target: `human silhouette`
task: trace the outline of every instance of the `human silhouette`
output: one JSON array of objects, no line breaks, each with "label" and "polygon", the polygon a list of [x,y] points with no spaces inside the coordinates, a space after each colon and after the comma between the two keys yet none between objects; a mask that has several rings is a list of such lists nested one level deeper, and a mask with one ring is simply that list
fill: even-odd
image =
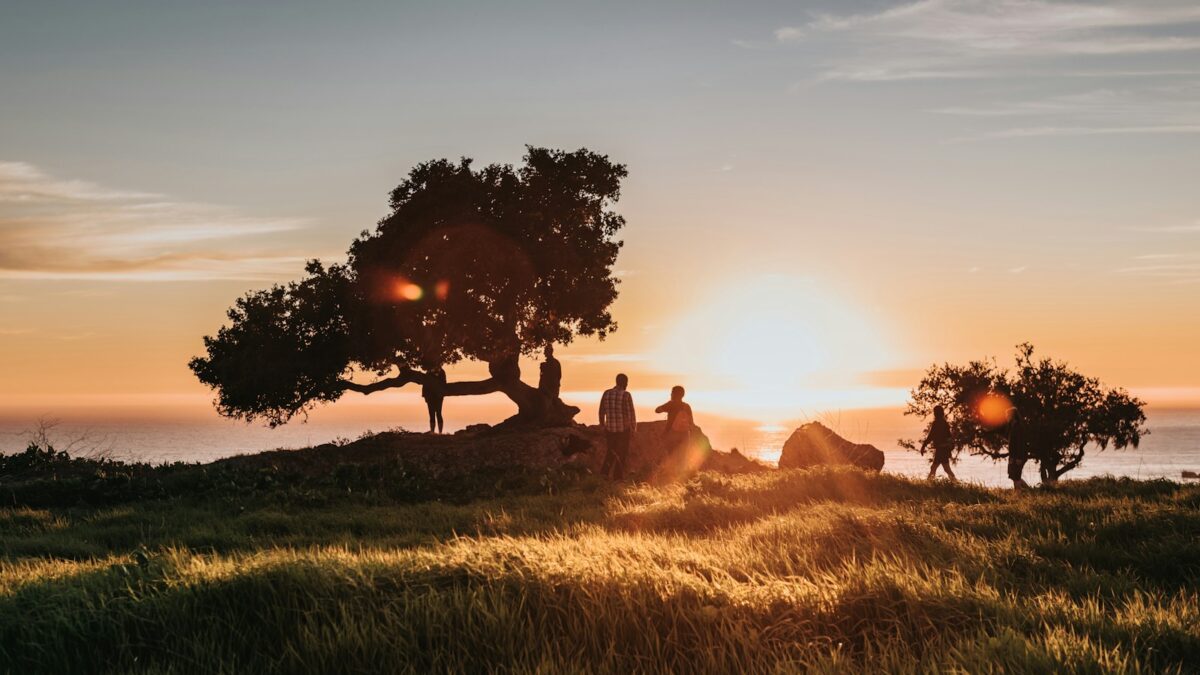
[{"label": "human silhouette", "polygon": [[1008,466],[1008,477],[1013,481],[1014,489],[1022,489],[1030,487],[1022,478],[1023,469],[1029,457],[1027,438],[1024,427],[1024,423],[1016,407],[1009,410],[1008,433],[1008,445],[1009,449]]},{"label": "human silhouette", "polygon": [[671,400],[655,408],[656,413],[667,413],[668,417],[664,435],[673,440],[669,445],[674,447],[690,438],[694,423],[691,406],[683,400],[685,393],[684,387],[677,385],[671,389]]},{"label": "human silhouette", "polygon": [[602,396],[599,409],[599,422],[605,433],[607,446],[606,455],[601,468],[601,473],[616,480],[622,480],[625,474],[626,465],[631,437],[636,430],[636,416],[631,394],[627,391],[628,378],[624,373],[616,375],[615,386],[605,391]]},{"label": "human silhouette", "polygon": [[937,469],[940,465],[951,480],[957,480],[951,468],[950,462],[953,446],[951,432],[942,406],[938,405],[934,407],[934,418],[931,424],[926,437],[921,446],[920,451],[923,455],[927,446],[933,446],[933,457],[928,477],[931,481],[935,477]]},{"label": "human silhouette", "polygon": [[426,403],[429,415],[430,427],[430,433],[443,433],[444,423],[442,412],[443,403],[445,396],[446,374],[443,368],[437,367],[430,372],[422,387],[422,396]]},{"label": "human silhouette", "polygon": [[561,363],[554,357],[554,348],[552,344],[547,344],[544,350],[545,359],[540,366],[540,373],[538,389],[552,400],[559,399],[562,373]]}]

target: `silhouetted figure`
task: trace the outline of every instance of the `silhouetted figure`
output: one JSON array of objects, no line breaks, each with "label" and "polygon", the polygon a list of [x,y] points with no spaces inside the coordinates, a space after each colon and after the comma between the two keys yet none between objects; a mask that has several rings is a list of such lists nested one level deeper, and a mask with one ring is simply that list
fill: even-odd
[{"label": "silhouetted figure", "polygon": [[422,394],[428,409],[430,425],[430,433],[443,433],[444,423],[442,412],[443,402],[445,397],[446,373],[442,368],[438,367],[431,371],[428,378],[422,386]]},{"label": "silhouetted figure", "polygon": [[628,377],[624,374],[618,374],[615,379],[615,386],[603,393],[599,410],[599,422],[605,433],[607,449],[605,458],[600,473],[620,481],[624,476],[631,437],[636,429],[636,416],[631,394],[627,391]]},{"label": "silhouetted figure", "polygon": [[560,395],[562,372],[561,364],[554,356],[554,345],[547,345],[544,350],[545,359],[540,367],[540,375],[538,389],[552,400],[558,399]]},{"label": "silhouetted figure", "polygon": [[1022,478],[1024,467],[1029,457],[1028,444],[1023,421],[1017,408],[1011,408],[1008,423],[1008,444],[1009,448],[1008,467],[1008,477],[1013,481],[1014,489],[1022,489],[1030,487]]},{"label": "silhouetted figure", "polygon": [[926,437],[921,446],[920,451],[923,455],[927,446],[933,446],[933,458],[928,476],[931,481],[935,476],[938,467],[941,466],[951,480],[957,480],[951,468],[950,463],[953,446],[950,428],[946,419],[943,407],[939,405],[934,407],[934,417]]},{"label": "silhouetted figure", "polygon": [[675,440],[670,446],[674,447],[690,438],[694,425],[692,410],[689,404],[683,401],[685,390],[681,385],[672,387],[671,394],[671,400],[655,408],[656,413],[667,413],[668,417],[664,435]]}]

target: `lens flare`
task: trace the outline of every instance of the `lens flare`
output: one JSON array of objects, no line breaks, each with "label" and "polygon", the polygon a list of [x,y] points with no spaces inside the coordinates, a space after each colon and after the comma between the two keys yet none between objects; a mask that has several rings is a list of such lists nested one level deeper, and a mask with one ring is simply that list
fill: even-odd
[{"label": "lens flare", "polygon": [[404,301],[415,301],[420,300],[423,296],[423,289],[418,285],[410,282],[404,279],[401,279],[395,284],[394,291],[396,299]]},{"label": "lens flare", "polygon": [[1002,426],[1008,422],[1009,411],[1013,406],[1009,398],[1001,393],[991,392],[982,396],[978,401],[975,407],[976,415],[980,423],[987,427],[994,428]]},{"label": "lens flare", "polygon": [[434,296],[440,301],[445,301],[449,295],[450,285],[449,280],[439,280],[434,287]]}]

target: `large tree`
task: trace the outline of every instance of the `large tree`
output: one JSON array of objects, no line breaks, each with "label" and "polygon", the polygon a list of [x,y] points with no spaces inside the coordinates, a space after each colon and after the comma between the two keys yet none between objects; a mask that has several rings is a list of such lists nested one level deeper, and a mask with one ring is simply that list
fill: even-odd
[{"label": "large tree", "polygon": [[216,390],[216,407],[222,415],[279,425],[319,403],[336,400],[346,391],[368,393],[430,380],[432,370],[470,359],[488,364],[489,378],[445,384],[446,396],[502,393],[517,405],[516,421],[538,424],[565,424],[579,411],[521,381],[518,359],[552,343],[568,344],[577,336],[605,336],[617,328],[608,308],[616,298],[618,281],[611,272],[622,243],[614,238],[625,222],[613,209],[626,168],[584,148],[572,153],[528,146],[522,167],[492,164],[476,171],[470,159],[430,161],[416,166],[390,196],[391,212],[352,243],[345,264],[308,263],[304,280],[244,295],[228,313],[229,324],[204,340],[206,353],[188,364],[200,381]]},{"label": "large tree", "polygon": [[[1014,370],[1001,369],[993,359],[973,361],[964,366],[947,364],[932,366],[912,393],[905,414],[926,418],[932,415],[934,406],[942,405],[950,424],[955,454],[962,451],[999,460],[1009,457],[1007,425],[1009,407],[1015,407],[1020,413],[1030,458],[1037,462],[1043,482],[1053,482],[1082,463],[1088,447],[1124,449],[1137,446],[1145,430],[1144,403],[1121,389],[1105,389],[1097,379],[1080,374],[1061,361],[1034,358],[1034,348],[1028,344],[1018,345]],[[901,440],[902,446],[915,450],[917,441]]]}]

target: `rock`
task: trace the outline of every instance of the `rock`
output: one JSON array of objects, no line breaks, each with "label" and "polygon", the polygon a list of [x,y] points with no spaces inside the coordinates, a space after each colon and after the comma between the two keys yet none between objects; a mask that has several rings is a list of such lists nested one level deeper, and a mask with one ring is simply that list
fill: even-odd
[{"label": "rock", "polygon": [[733,448],[730,452],[712,451],[701,470],[709,470],[727,474],[758,473],[773,470],[770,466],[758,460],[747,457],[740,453],[737,448]]},{"label": "rock", "polygon": [[811,422],[798,427],[784,444],[778,464],[780,469],[791,468],[805,468],[822,465],[851,465],[880,472],[884,464],[884,453],[871,445],[854,443],[839,436],[831,430],[818,422]]},{"label": "rock", "polygon": [[[770,470],[769,466],[746,457],[737,452],[722,452],[713,449],[710,441],[699,427],[695,427],[689,443],[676,447],[671,445],[671,440],[665,434],[666,422],[662,420],[639,423],[637,432],[631,442],[626,469],[628,476],[656,483],[665,483],[687,479],[701,470],[709,470],[727,473],[747,473]],[[590,426],[587,430],[595,448],[590,457],[590,465],[593,471],[599,472],[607,451],[607,439],[600,426]]]}]

